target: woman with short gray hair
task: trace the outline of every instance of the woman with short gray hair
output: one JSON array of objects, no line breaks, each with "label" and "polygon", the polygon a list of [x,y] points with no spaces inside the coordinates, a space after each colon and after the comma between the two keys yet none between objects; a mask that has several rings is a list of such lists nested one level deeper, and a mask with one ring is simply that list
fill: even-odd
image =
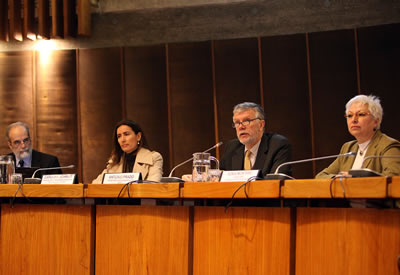
[{"label": "woman with short gray hair", "polygon": [[[384,134],[380,130],[383,114],[383,110],[378,97],[371,95],[358,95],[349,100],[346,106],[345,116],[347,123],[349,133],[356,139],[346,143],[341,148],[340,154],[351,152],[355,153],[355,157],[339,157],[328,167],[319,173],[315,178],[331,178],[338,174],[345,176],[349,176],[348,171],[352,169],[368,168],[385,176],[400,176],[400,158],[395,157],[400,155],[400,142]],[[370,156],[377,156],[377,157],[365,159]]]}]

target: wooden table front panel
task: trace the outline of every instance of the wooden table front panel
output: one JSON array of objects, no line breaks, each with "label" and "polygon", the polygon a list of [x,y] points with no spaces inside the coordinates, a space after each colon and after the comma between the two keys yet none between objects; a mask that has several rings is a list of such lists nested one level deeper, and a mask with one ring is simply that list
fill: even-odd
[{"label": "wooden table front panel", "polygon": [[91,206],[45,205],[15,204],[13,209],[7,204],[1,204],[1,237],[0,274],[21,275],[53,274],[64,275],[93,274],[93,256],[92,252],[93,242],[92,233],[94,233]]},{"label": "wooden table front panel", "polygon": [[185,207],[165,206],[166,207],[153,206],[112,205],[98,205],[96,213],[96,275],[103,275],[115,274],[119,275],[130,274],[161,274],[165,275],[188,274],[189,220],[189,208]]},{"label": "wooden table front panel", "polygon": [[354,274],[372,275],[383,274],[399,274],[397,267],[397,258],[400,254],[400,210],[359,209],[349,208],[344,209],[336,208],[299,208],[297,214],[296,253],[296,275],[318,275],[322,274],[331,275]]},{"label": "wooden table front panel", "polygon": [[240,275],[289,274],[290,256],[290,209],[286,208],[242,207],[232,207],[225,213],[223,207],[196,207],[194,213],[193,275],[212,275],[219,274]]}]

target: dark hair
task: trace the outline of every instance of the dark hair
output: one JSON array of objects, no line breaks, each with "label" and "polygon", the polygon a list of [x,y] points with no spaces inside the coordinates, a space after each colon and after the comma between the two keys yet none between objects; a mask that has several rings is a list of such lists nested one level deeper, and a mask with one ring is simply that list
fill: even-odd
[{"label": "dark hair", "polygon": [[138,149],[141,147],[148,148],[147,140],[146,139],[143,131],[139,125],[139,124],[134,121],[130,120],[122,120],[116,124],[113,134],[113,147],[111,155],[112,165],[116,165],[116,164],[120,163],[122,157],[124,153],[119,144],[117,136],[117,130],[120,126],[124,125],[129,126],[137,135],[140,131],[141,135],[140,144],[138,145]]}]

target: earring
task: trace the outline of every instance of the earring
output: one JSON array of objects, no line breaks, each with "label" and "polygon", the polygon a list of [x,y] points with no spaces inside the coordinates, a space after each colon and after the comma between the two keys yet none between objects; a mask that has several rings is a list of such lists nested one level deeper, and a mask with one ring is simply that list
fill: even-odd
[{"label": "earring", "polygon": [[137,145],[140,145],[140,140],[138,140]]}]

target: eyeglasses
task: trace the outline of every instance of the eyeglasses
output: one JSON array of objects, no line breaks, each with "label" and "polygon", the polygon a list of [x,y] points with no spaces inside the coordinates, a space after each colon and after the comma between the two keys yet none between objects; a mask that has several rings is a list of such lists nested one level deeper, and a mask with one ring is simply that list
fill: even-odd
[{"label": "eyeglasses", "polygon": [[232,125],[233,128],[237,128],[241,126],[240,125],[246,126],[250,125],[251,122],[258,119],[262,120],[259,118],[254,118],[254,119],[242,121],[243,122],[233,122]]},{"label": "eyeglasses", "polygon": [[345,114],[344,117],[348,119],[352,119],[354,115],[357,118],[364,118],[369,115],[370,115],[370,113],[362,112],[358,112],[360,113],[352,114]]},{"label": "eyeglasses", "polygon": [[28,137],[22,140],[16,140],[11,143],[16,147],[18,147],[21,146],[23,144],[29,144],[30,142],[30,137]]}]

